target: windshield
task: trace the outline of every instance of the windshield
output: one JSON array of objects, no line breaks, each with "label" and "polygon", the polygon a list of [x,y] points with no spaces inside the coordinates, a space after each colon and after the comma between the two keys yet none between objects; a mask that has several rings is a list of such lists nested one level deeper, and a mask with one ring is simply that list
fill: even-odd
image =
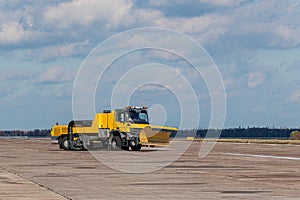
[{"label": "windshield", "polygon": [[149,124],[148,119],[147,111],[145,110],[131,110],[129,111],[130,119],[128,120],[135,122],[133,123],[145,124]]}]

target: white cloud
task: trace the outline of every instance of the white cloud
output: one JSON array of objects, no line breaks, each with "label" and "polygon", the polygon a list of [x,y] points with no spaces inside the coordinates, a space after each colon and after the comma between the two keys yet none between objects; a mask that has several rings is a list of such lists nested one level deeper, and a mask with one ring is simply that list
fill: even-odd
[{"label": "white cloud", "polygon": [[233,86],[235,83],[235,79],[233,77],[229,77],[224,80],[224,84],[226,88]]},{"label": "white cloud", "polygon": [[289,98],[289,101],[293,103],[299,103],[300,101],[300,90],[295,90],[297,91],[293,91]]},{"label": "white cloud", "polygon": [[0,29],[0,44],[17,44],[17,43],[32,39],[34,39],[32,38],[38,35],[38,34],[39,33],[25,30],[22,24],[18,22],[14,21],[9,21],[11,22],[8,22],[1,24]]},{"label": "white cloud", "polygon": [[298,20],[294,20],[299,17],[299,5],[294,3],[296,1],[256,1],[252,3],[245,2],[245,5],[239,7],[233,12],[235,17],[235,22],[233,28],[232,26],[233,31],[228,36],[228,38],[236,37],[237,41],[241,41],[243,39],[248,41],[248,46],[254,46],[264,48],[293,48],[300,45],[300,41],[298,36],[300,32],[299,28],[300,24]]},{"label": "white cloud", "polygon": [[284,41],[284,43],[282,46],[284,46],[284,45],[288,47],[295,47],[300,44],[300,40],[299,36],[300,32],[300,28],[292,28],[285,24],[278,26],[275,31],[278,35],[283,41],[279,41],[282,42]]},{"label": "white cloud", "polygon": [[199,2],[203,3],[207,3],[217,6],[236,6],[240,4],[240,3],[246,1],[244,0],[199,0]]},{"label": "white cloud", "polygon": [[38,61],[42,62],[46,62],[53,61],[53,60],[66,58],[78,56],[82,54],[87,55],[88,53],[91,49],[91,45],[89,41],[90,40],[84,40],[86,41],[70,43],[66,43],[55,45],[45,47],[31,50],[28,50],[26,54],[26,59],[38,60]]},{"label": "white cloud", "polygon": [[74,79],[74,71],[69,70],[61,66],[54,66],[56,67],[51,67],[47,69],[38,76],[36,80],[39,83],[61,83],[69,81]]},{"label": "white cloud", "polygon": [[31,70],[22,69],[22,70],[14,68],[12,69],[1,70],[0,77],[0,82],[4,83],[5,82],[20,80],[26,80],[30,79],[36,75],[37,73]]},{"label": "white cloud", "polygon": [[260,85],[264,82],[265,78],[264,74],[261,72],[256,72],[252,73],[249,73],[248,78],[248,87],[252,89]]},{"label": "white cloud", "polygon": [[[300,44],[300,40],[298,36],[300,32],[299,23],[296,19],[299,17],[299,4],[294,1],[290,2],[266,1],[258,1],[250,2],[242,0],[200,0],[196,2],[179,0],[175,1],[171,4],[165,0],[151,1],[149,5],[156,5],[156,7],[139,7],[135,1],[127,0],[110,1],[108,0],[99,1],[95,0],[74,0],[54,4],[50,1],[39,2],[36,7],[33,3],[24,3],[24,9],[13,6],[15,10],[5,9],[6,4],[2,5],[4,12],[0,12],[0,21],[2,29],[0,33],[0,43],[5,44],[16,44],[25,41],[32,46],[40,45],[60,44],[72,39],[78,41],[78,39],[99,39],[100,34],[105,36],[109,35],[113,32],[141,26],[158,26],[170,28],[192,35],[202,43],[213,45],[221,42],[219,40],[223,35],[226,40],[233,40],[242,41],[246,37],[250,45],[258,45],[268,47],[294,47]],[[176,15],[178,10],[170,11],[166,12],[162,7],[168,5],[170,10],[174,6],[184,5],[179,13],[183,12],[186,6],[200,6],[204,4],[209,4],[212,10],[202,12],[201,9],[191,17]],[[222,10],[222,6],[227,8]],[[257,41],[251,38],[257,38]],[[48,44],[45,40],[49,40]]]},{"label": "white cloud", "polygon": [[[231,17],[217,14],[210,14],[202,16],[198,16],[189,18],[183,17],[167,17],[160,9],[142,8],[133,8],[133,2],[124,0],[115,2],[107,1],[99,1],[91,0],[87,1],[81,0],[77,0],[66,3],[62,3],[55,7],[48,8],[44,15],[46,24],[48,24],[59,29],[68,29],[75,26],[78,27],[82,26],[85,29],[89,27],[94,30],[100,24],[103,30],[125,29],[142,26],[153,26],[164,27],[174,29],[187,34],[198,34],[202,43],[214,43],[221,35],[225,34],[233,21]],[[220,5],[229,4],[226,0]],[[158,2],[164,4],[164,2]]]},{"label": "white cloud", "polygon": [[150,0],[150,2],[152,5],[159,6],[169,6],[170,5],[170,1],[166,0]]},{"label": "white cloud", "polygon": [[[159,24],[160,20],[164,18],[163,14],[160,10],[152,9],[136,9],[127,17],[129,18],[125,20],[125,23],[129,23],[131,27],[132,26],[159,26]],[[167,26],[163,26],[161,27],[165,27]]]},{"label": "white cloud", "polygon": [[57,28],[65,29],[75,24],[77,24],[85,27],[95,22],[99,22],[109,28],[112,27],[117,27],[120,23],[124,16],[128,14],[132,6],[132,2],[128,0],[121,0],[115,1],[105,0],[101,1],[93,0],[75,0],[73,1],[59,4],[58,6],[53,6],[48,8],[44,15],[45,20],[51,24],[59,27]]},{"label": "white cloud", "polygon": [[229,16],[223,16],[216,14],[210,14],[202,16],[188,18],[182,17],[171,18],[163,17],[157,17],[154,21],[157,26],[165,27],[179,31],[189,35],[191,33],[195,39],[196,37],[201,44],[213,44],[223,35],[227,33],[230,27],[234,20]]}]

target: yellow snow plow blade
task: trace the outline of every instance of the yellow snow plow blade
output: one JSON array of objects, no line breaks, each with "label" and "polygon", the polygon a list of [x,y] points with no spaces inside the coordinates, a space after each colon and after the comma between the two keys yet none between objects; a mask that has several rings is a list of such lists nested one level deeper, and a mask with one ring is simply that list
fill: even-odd
[{"label": "yellow snow plow blade", "polygon": [[145,146],[165,146],[169,144],[170,138],[172,131],[176,131],[179,129],[168,127],[155,127],[151,128],[150,126],[147,126],[143,128],[140,133],[140,143]]}]

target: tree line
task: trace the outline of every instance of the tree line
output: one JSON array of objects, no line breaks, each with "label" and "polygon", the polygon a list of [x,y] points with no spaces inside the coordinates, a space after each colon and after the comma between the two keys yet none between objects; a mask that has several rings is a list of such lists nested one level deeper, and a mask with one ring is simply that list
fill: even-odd
[{"label": "tree line", "polygon": [[48,129],[38,130],[40,129],[36,129],[32,130],[6,130],[0,131],[0,137],[49,137],[50,135],[50,130]]},{"label": "tree line", "polygon": [[177,134],[178,137],[185,137],[206,138],[204,137],[211,138],[231,138],[252,139],[289,139],[290,136],[293,131],[297,131],[299,129],[291,128],[270,128],[266,127],[262,128],[256,127],[252,127],[254,128],[231,128],[219,130],[215,129],[193,129],[179,130]]}]

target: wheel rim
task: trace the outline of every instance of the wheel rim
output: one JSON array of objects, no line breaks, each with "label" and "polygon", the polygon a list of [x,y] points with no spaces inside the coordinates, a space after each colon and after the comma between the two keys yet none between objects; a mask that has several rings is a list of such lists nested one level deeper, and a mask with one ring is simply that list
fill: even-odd
[{"label": "wheel rim", "polygon": [[112,144],[112,149],[116,149],[117,145],[116,141],[114,140],[113,139],[111,146]]},{"label": "wheel rim", "polygon": [[68,140],[65,140],[63,143],[64,147],[68,148]]}]

